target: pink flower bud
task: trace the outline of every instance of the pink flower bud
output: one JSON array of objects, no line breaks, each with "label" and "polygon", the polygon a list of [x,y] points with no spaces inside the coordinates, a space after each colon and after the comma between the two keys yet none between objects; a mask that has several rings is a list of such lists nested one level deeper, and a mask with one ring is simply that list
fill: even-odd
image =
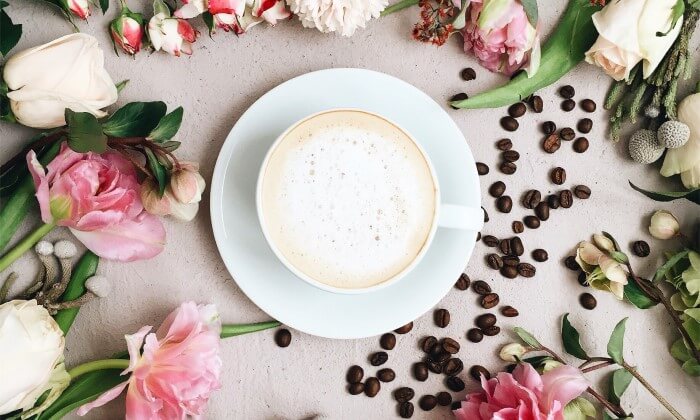
[{"label": "pink flower bud", "polygon": [[90,14],[90,4],[88,0],[64,0],[64,4],[68,9],[73,14],[81,19],[86,19]]},{"label": "pink flower bud", "polygon": [[140,51],[142,45],[142,41],[144,33],[142,15],[135,13],[130,13],[127,8],[122,15],[112,21],[110,28],[111,36],[115,44],[119,46],[125,53],[133,55]]},{"label": "pink flower bud", "polygon": [[199,202],[205,186],[205,181],[198,171],[198,165],[189,163],[181,163],[181,169],[174,172],[171,176],[170,186],[173,196],[180,202],[184,204]]},{"label": "pink flower bud", "polygon": [[178,56],[182,53],[189,55],[193,54],[191,43],[195,42],[197,36],[197,32],[186,20],[177,18],[171,17],[162,12],[153,16],[148,23],[148,33],[153,47],[156,51],[162,50],[172,55]]}]

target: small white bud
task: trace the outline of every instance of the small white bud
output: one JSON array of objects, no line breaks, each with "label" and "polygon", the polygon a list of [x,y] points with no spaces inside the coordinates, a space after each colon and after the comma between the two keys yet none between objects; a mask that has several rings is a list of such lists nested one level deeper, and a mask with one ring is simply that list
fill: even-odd
[{"label": "small white bud", "polygon": [[77,254],[77,248],[73,242],[66,240],[62,240],[57,242],[54,246],[54,253],[58,258],[63,259],[74,258]]},{"label": "small white bud", "polygon": [[609,253],[615,251],[614,243],[607,237],[601,234],[593,234],[593,240],[597,247],[602,250],[606,251]]},{"label": "small white bud", "polygon": [[100,298],[102,298],[110,295],[112,290],[112,284],[105,276],[96,275],[87,279],[85,285],[88,291],[92,292],[95,295]]},{"label": "small white bud", "polygon": [[663,154],[665,148],[659,144],[656,133],[652,130],[642,129],[635,132],[630,139],[628,147],[631,158],[636,162],[646,164],[652,163],[660,158]]},{"label": "small white bud", "polygon": [[660,126],[657,134],[660,145],[669,148],[676,148],[681,147],[687,143],[690,137],[690,127],[682,122],[678,121],[670,120],[665,122]]},{"label": "small white bud", "polygon": [[541,367],[544,373],[545,372],[546,372],[556,368],[563,365],[562,364],[562,363],[552,359],[547,359],[542,363]]},{"label": "small white bud", "polygon": [[52,243],[45,241],[42,240],[37,243],[34,248],[36,253],[40,255],[47,256],[48,256],[52,255],[54,251],[54,247]]},{"label": "small white bud", "polygon": [[679,223],[675,216],[669,212],[664,210],[659,210],[654,213],[651,218],[649,227],[649,231],[652,236],[658,239],[663,239],[661,240],[669,239],[675,236],[679,233],[680,229]]},{"label": "small white bud", "polygon": [[499,353],[499,357],[504,361],[509,362],[515,362],[523,356],[527,351],[525,347],[519,343],[510,343],[501,348]]}]

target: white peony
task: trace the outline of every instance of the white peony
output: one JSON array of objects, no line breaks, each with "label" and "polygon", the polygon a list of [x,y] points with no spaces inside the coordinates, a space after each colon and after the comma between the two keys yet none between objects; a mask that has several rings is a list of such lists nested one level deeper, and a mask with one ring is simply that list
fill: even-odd
[{"label": "white peony", "polygon": [[287,0],[288,5],[293,13],[298,16],[304,27],[315,28],[324,33],[333,32],[339,32],[344,36],[352,36],[357,28],[365,28],[366,22],[373,18],[378,18],[380,14],[388,5],[388,0]]}]

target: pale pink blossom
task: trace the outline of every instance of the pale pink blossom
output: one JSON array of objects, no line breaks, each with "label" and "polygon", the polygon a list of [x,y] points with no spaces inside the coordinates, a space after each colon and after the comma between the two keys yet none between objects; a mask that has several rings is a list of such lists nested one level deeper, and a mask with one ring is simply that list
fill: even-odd
[{"label": "pale pink blossom", "polygon": [[183,5],[173,14],[179,18],[188,19],[196,17],[206,11],[212,15],[216,27],[239,34],[246,32],[252,26],[264,21],[274,26],[278,20],[290,18],[291,14],[286,5],[284,0],[183,0]]},{"label": "pale pink blossom", "polygon": [[89,249],[102,258],[129,261],[153,257],[163,250],[165,239],[165,231],[159,219],[144,210],[139,193],[140,187],[132,164],[117,152],[95,153],[76,153],[63,142],[60,152],[45,169],[38,161],[33,150],[27,154],[27,161],[35,186],[43,222],[69,227],[73,234]]},{"label": "pale pink blossom", "polygon": [[154,15],[149,21],[147,29],[151,44],[156,51],[162,50],[170,54],[179,57],[181,54],[192,55],[192,45],[196,40],[198,33],[190,24],[187,20],[169,16],[162,12]]},{"label": "pale pink blossom", "polygon": [[114,43],[120,47],[125,53],[133,55],[140,51],[144,34],[144,30],[139,15],[130,16],[126,14],[124,14],[113,20],[110,26],[110,33]]},{"label": "pale pink blossom", "polygon": [[159,194],[158,184],[153,180],[149,179],[141,185],[141,199],[146,210],[152,214],[162,216],[171,215],[181,220],[190,221],[196,216],[205,186],[205,181],[198,171],[198,164],[190,162],[180,162],[180,167],[172,173],[170,181],[163,194]]},{"label": "pale pink blossom", "polygon": [[71,13],[80,18],[85,20],[90,14],[90,4],[89,0],[67,0],[67,5]]}]

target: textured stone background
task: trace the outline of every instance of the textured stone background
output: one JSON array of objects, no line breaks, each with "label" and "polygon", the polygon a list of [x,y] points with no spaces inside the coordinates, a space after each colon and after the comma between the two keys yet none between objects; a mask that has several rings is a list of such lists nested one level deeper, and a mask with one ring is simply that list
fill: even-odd
[{"label": "textured stone background", "polygon": [[[682,202],[663,204],[653,202],[628,188],[628,179],[650,188],[672,186],[659,180],[657,166],[638,166],[627,159],[625,143],[614,144],[606,138],[605,112],[596,112],[589,152],[575,155],[568,142],[553,156],[540,151],[539,123],[551,118],[561,127],[575,124],[582,112],[561,113],[556,87],[568,82],[577,88],[577,100],[588,96],[600,104],[610,80],[595,68],[582,64],[558,84],[542,91],[547,112],[523,117],[520,131],[510,136],[521,155],[516,176],[502,176],[496,169],[498,154],[493,142],[505,136],[497,123],[505,110],[448,111],[464,132],[477,159],[491,165],[491,174],[481,178],[484,195],[490,183],[502,178],[515,200],[528,186],[549,192],[548,169],[559,164],[568,170],[567,187],[585,183],[593,189],[591,200],[577,201],[570,210],[557,210],[540,229],[522,234],[527,249],[542,247],[550,252],[550,261],[539,265],[534,279],[505,280],[484,267],[485,246],[479,244],[465,271],[474,279],[487,279],[505,302],[520,309],[520,318],[498,320],[503,328],[519,325],[535,333],[544,342],[560,349],[558,326],[566,311],[582,332],[584,345],[596,354],[604,354],[609,332],[618,320],[629,315],[626,351],[630,358],[687,418],[700,418],[697,381],[685,376],[666,350],[676,335],[661,308],[641,312],[598,291],[599,307],[587,312],[577,304],[582,288],[560,262],[583,239],[600,230],[612,231],[624,246],[639,238],[650,242],[653,252],[649,258],[633,261],[639,273],[650,276],[664,247],[678,244],[655,241],[646,232],[649,214],[658,207],[672,210],[683,222],[698,214],[698,207]],[[457,91],[477,92],[505,81],[477,68],[475,62],[461,52],[458,36],[441,49],[411,41],[410,32],[418,13],[415,8],[375,22],[349,39],[302,28],[298,21],[285,22],[274,28],[259,26],[240,38],[222,32],[198,39],[193,57],[172,58],[164,54],[140,54],[136,59],[114,55],[105,28],[116,13],[115,0],[106,17],[97,14],[78,27],[98,37],[105,51],[106,66],[115,81],[131,79],[118,104],[136,100],[164,100],[170,107],[185,106],[185,118],[177,139],[183,142],[178,156],[201,162],[203,174],[209,183],[218,150],[237,119],[259,96],[283,81],[306,72],[333,67],[359,67],[382,71],[410,82],[441,103]],[[400,337],[387,365],[395,369],[398,377],[373,399],[345,393],[345,369],[356,362],[373,374],[365,357],[379,348],[377,338],[348,341],[327,340],[293,332],[292,346],[282,350],[274,345],[272,331],[227,340],[223,347],[224,364],[223,387],[211,400],[208,416],[213,419],[297,419],[318,416],[337,419],[394,418],[397,410],[390,391],[405,384],[415,388],[418,396],[443,390],[441,379],[434,375],[424,384],[411,380],[408,367],[420,357],[416,341],[425,334],[448,335],[459,338],[464,365],[481,364],[493,370],[503,367],[495,352],[512,339],[505,333],[477,344],[468,344],[464,335],[479,311],[474,293],[453,290],[437,305],[452,311],[452,322],[444,331],[436,331],[429,313],[416,320],[413,332]],[[216,303],[225,322],[265,321],[268,317],[244,296],[226,270],[214,245],[206,194],[197,219],[188,225],[167,220],[168,247],[154,260],[125,264],[102,262],[98,271],[113,280],[116,291],[108,298],[85,306],[67,339],[67,364],[105,357],[124,348],[123,336],[145,324],[158,325],[167,313],[185,299]],[[15,2],[7,11],[26,28],[18,50],[47,42],[71,31],[71,26],[43,2]],[[635,383],[624,397],[624,406],[641,419],[670,418],[643,388]],[[33,131],[3,123],[0,127],[0,154],[4,159],[18,151]],[[510,235],[510,223],[526,214],[518,204],[510,215],[496,214],[492,199],[485,198],[484,205],[492,216],[483,233]],[[565,5],[565,1],[540,1],[543,29],[548,34]],[[123,399],[91,413],[89,418],[112,419],[123,415]],[[36,270],[36,261],[29,254],[13,266],[27,282]],[[479,69],[477,81],[465,84],[457,74],[466,65]],[[450,412],[443,407],[426,414],[417,408],[415,418],[448,418]],[[150,3],[132,1],[132,9],[150,13]],[[695,68],[700,64],[697,38],[693,44]],[[56,231],[51,238],[67,237],[67,231]],[[198,30],[206,31],[200,20]]]}]

